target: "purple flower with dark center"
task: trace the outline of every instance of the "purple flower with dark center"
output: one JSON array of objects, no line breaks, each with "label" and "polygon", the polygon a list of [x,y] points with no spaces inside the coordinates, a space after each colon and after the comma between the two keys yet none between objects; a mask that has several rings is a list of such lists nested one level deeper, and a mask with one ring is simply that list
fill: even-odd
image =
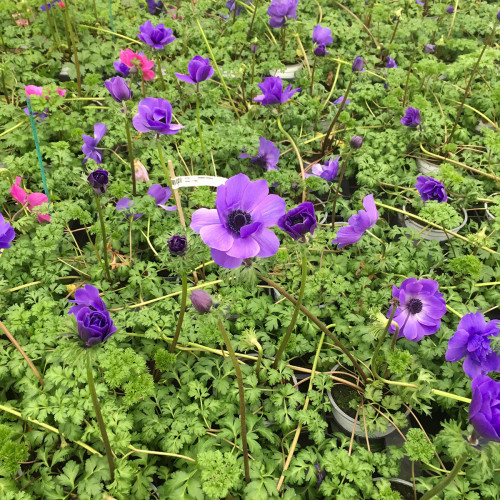
[{"label": "purple flower with dark center", "polygon": [[137,220],[139,218],[144,214],[140,213],[133,213],[130,208],[134,205],[134,201],[131,200],[125,197],[121,199],[117,202],[116,207],[117,211],[126,211],[125,216],[127,218],[133,216],[133,220]]},{"label": "purple flower with dark center", "polygon": [[314,164],[311,168],[311,174],[306,174],[306,177],[313,176],[319,177],[324,179],[328,182],[333,182],[338,172],[339,168],[339,164],[340,156],[336,158],[331,157],[326,163],[322,165],[318,164]]},{"label": "purple flower with dark center", "polygon": [[87,180],[90,185],[97,195],[103,195],[107,190],[107,186],[109,179],[109,175],[107,171],[98,169],[93,172],[88,176]]},{"label": "purple flower with dark center", "polygon": [[250,158],[251,163],[259,166],[267,170],[278,170],[277,165],[280,155],[280,150],[273,142],[262,137],[259,138],[260,143],[257,155],[253,157],[245,153],[240,154],[238,157],[239,159]]},{"label": "purple flower with dark center", "polygon": [[419,193],[423,202],[430,201],[445,202],[448,200],[444,185],[440,182],[432,177],[426,176],[418,176],[415,186]]},{"label": "purple flower with dark center", "polygon": [[175,235],[167,240],[169,251],[172,255],[183,256],[186,252],[188,248],[187,238],[183,235]]},{"label": "purple flower with dark center", "polygon": [[165,28],[163,23],[153,26],[149,20],[139,27],[140,31],[137,35],[139,39],[150,46],[154,49],[161,50],[168,44],[172,43],[175,39],[172,30],[169,28]]},{"label": "purple flower with dark center", "polygon": [[172,211],[178,208],[175,206],[165,206],[165,203],[169,200],[172,195],[172,190],[168,187],[163,187],[159,184],[152,184],[148,190],[147,194],[154,198],[156,202],[156,205],[168,211]]},{"label": "purple flower with dark center", "polygon": [[149,97],[140,101],[138,107],[138,113],[134,116],[132,121],[135,129],[140,132],[156,132],[157,134],[170,135],[177,134],[184,126],[171,123],[172,115],[172,108],[170,102],[161,98],[153,98]]},{"label": "purple flower with dark center", "polygon": [[266,77],[264,82],[257,84],[263,93],[264,94],[256,96],[253,100],[259,102],[263,105],[282,104],[292,97],[295,93],[301,91],[300,87],[294,90],[290,84],[286,89],[283,89],[283,80],[279,77]]},{"label": "purple flower with dark center", "polygon": [[88,159],[92,159],[98,164],[102,163],[102,151],[96,148],[98,144],[104,135],[107,131],[107,126],[103,123],[96,123],[94,126],[94,138],[84,134],[82,137],[84,143],[81,150],[86,155],[82,163],[86,163]]},{"label": "purple flower with dark center", "polygon": [[434,53],[435,47],[435,45],[431,44],[425,44],[424,47],[423,51],[426,53]]},{"label": "purple flower with dark center", "polygon": [[398,67],[394,59],[388,56],[386,58],[386,62],[385,67],[388,68],[396,68]]},{"label": "purple flower with dark center", "polygon": [[352,71],[355,72],[363,72],[366,70],[362,67],[364,66],[364,61],[360,56],[356,56],[352,66]]},{"label": "purple flower with dark center", "polygon": [[190,299],[194,308],[195,308],[197,312],[201,314],[205,314],[209,312],[213,304],[212,297],[208,293],[201,289],[197,289],[192,292],[190,296]]},{"label": "purple flower with dark center", "polygon": [[472,400],[469,409],[469,420],[478,434],[488,440],[500,442],[500,382],[497,382],[485,375],[479,375],[472,380]]},{"label": "purple flower with dark center", "polygon": [[449,7],[445,7],[447,8],[445,9],[448,14],[450,14],[454,13],[454,7],[452,6],[447,6]]},{"label": "purple flower with dark center", "polygon": [[214,73],[214,68],[210,65],[210,61],[207,57],[206,59],[199,55],[196,55],[188,64],[188,71],[189,75],[184,75],[179,73],[175,73],[175,76],[179,79],[187,83],[198,84],[203,81],[210,79]]},{"label": "purple flower with dark center", "polygon": [[400,121],[403,125],[409,127],[414,128],[418,126],[421,122],[421,120],[420,113],[418,109],[412,107],[408,107],[405,111],[405,116],[402,117]]},{"label": "purple flower with dark center", "polygon": [[132,95],[131,91],[126,82],[122,77],[113,77],[104,83],[105,86],[114,100],[120,103],[123,101],[127,101],[131,99]]},{"label": "purple flower with dark center", "polygon": [[447,351],[445,357],[446,361],[455,362],[465,357],[463,365],[463,369],[467,376],[473,378],[495,371],[500,371],[500,353],[493,350],[491,345],[492,337],[498,337],[500,332],[500,320],[494,320],[487,322],[481,312],[465,314],[458,324],[457,330],[449,341]]},{"label": "purple flower with dark center", "polygon": [[279,28],[285,25],[287,20],[291,18],[297,19],[296,11],[299,0],[272,0],[267,12],[270,18],[269,23],[272,28]]},{"label": "purple flower with dark center", "polygon": [[[9,248],[11,247],[10,243],[15,237],[15,232],[10,223],[6,222],[2,214],[0,212],[0,249],[5,249]],[[3,252],[0,250],[0,254]]]},{"label": "purple flower with dark center", "polygon": [[[344,98],[344,94],[334,101],[333,102],[334,105],[341,104]],[[352,102],[348,99],[346,99],[344,103],[344,107],[341,109],[344,110],[346,105]]]},{"label": "purple flower with dark center", "polygon": [[350,144],[351,148],[356,149],[358,149],[362,147],[363,141],[363,137],[361,136],[353,136],[350,140]]},{"label": "purple flower with dark center", "polygon": [[313,31],[312,40],[316,47],[314,50],[314,54],[321,57],[328,54],[325,47],[333,42],[333,37],[332,37],[330,28],[324,28],[319,24],[314,27]]},{"label": "purple flower with dark center", "polygon": [[[436,333],[440,328],[442,316],[446,313],[446,304],[442,294],[438,290],[438,283],[431,279],[423,279],[409,278],[403,281],[399,289],[393,285],[393,298],[399,299],[399,306],[397,306],[393,320],[399,327],[399,336],[415,342],[419,341],[426,335],[430,335]],[[391,324],[389,330],[391,333],[395,331],[395,327]],[[393,306],[391,306],[388,313],[387,318],[391,315]]]},{"label": "purple flower with dark center", "polygon": [[278,222],[278,226],[295,240],[305,240],[305,236],[308,232],[312,235],[317,227],[317,223],[315,214],[314,205],[310,202],[304,202],[289,211],[280,218]]},{"label": "purple flower with dark center", "polygon": [[105,304],[99,296],[98,289],[90,285],[85,285],[84,289],[78,289],[75,293],[75,300],[70,302],[78,304],[69,309],[68,314],[74,314],[77,322],[78,332],[80,337],[88,347],[104,342],[117,330],[113,323]]},{"label": "purple flower with dark center", "polygon": [[161,12],[163,8],[163,3],[160,1],[156,2],[155,0],[146,0],[146,1],[148,8],[148,12],[152,15],[158,16]]},{"label": "purple flower with dark center", "polygon": [[364,210],[359,210],[358,213],[351,216],[348,221],[348,225],[342,227],[338,230],[336,239],[332,240],[332,243],[337,243],[339,248],[358,242],[366,231],[367,230],[375,225],[379,217],[379,214],[376,207],[373,194],[370,194],[364,197],[363,202]]},{"label": "purple flower with dark center", "polygon": [[222,185],[217,188],[216,209],[199,209],[192,216],[191,227],[211,249],[212,258],[218,265],[231,269],[239,267],[243,260],[255,257],[269,257],[275,254],[279,248],[279,241],[275,234],[269,228],[275,226],[286,209],[285,201],[277,195],[269,195],[269,188],[266,180],[250,181],[246,175],[240,173],[230,178]]},{"label": "purple flower with dark center", "polygon": [[113,65],[116,71],[124,76],[128,76],[131,70],[131,68],[125,64],[120,60],[118,61],[113,62]]}]

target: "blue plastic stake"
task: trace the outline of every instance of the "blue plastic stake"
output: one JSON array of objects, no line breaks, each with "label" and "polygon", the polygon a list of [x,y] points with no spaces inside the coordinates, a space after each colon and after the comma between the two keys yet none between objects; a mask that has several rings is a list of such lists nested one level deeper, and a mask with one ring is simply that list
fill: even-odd
[{"label": "blue plastic stake", "polygon": [[41,154],[39,145],[34,117],[32,112],[30,99],[28,96],[27,101],[27,105],[34,138],[36,150],[38,158],[42,179],[43,184],[45,193],[49,202],[50,202],[49,196],[49,192],[46,180],[44,168]]},{"label": "blue plastic stake", "polygon": [[[110,28],[112,32],[116,31],[114,29],[113,19],[112,8],[111,0],[108,0],[109,9],[110,21]],[[114,33],[112,36],[112,40],[115,41],[115,36]]]}]

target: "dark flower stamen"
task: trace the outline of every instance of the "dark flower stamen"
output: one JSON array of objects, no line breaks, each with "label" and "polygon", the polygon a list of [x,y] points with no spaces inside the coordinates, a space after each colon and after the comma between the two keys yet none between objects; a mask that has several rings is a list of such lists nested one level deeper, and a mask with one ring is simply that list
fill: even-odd
[{"label": "dark flower stamen", "polygon": [[228,224],[230,229],[234,232],[239,235],[242,227],[251,223],[251,215],[247,212],[243,211],[239,209],[234,211],[229,215],[228,220]]},{"label": "dark flower stamen", "polygon": [[411,315],[412,314],[417,314],[421,312],[423,307],[422,301],[421,300],[416,298],[412,298],[408,303],[407,307]]}]

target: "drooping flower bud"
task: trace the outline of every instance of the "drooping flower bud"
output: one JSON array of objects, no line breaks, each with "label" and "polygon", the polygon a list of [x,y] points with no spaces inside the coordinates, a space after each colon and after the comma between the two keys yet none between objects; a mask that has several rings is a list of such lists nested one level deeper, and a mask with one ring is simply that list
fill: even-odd
[{"label": "drooping flower bud", "polygon": [[201,314],[205,314],[209,312],[213,304],[212,297],[206,292],[200,289],[196,289],[198,290],[194,290],[190,296],[190,299],[194,308]]}]

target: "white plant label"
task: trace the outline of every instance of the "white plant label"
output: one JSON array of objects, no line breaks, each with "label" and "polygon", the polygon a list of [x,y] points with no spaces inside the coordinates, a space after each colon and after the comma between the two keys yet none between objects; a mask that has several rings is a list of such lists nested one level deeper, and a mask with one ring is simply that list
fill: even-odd
[{"label": "white plant label", "polygon": [[172,186],[174,190],[185,187],[193,187],[204,186],[217,187],[225,183],[227,179],[223,177],[217,177],[211,176],[202,175],[198,176],[182,176],[172,179]]}]

